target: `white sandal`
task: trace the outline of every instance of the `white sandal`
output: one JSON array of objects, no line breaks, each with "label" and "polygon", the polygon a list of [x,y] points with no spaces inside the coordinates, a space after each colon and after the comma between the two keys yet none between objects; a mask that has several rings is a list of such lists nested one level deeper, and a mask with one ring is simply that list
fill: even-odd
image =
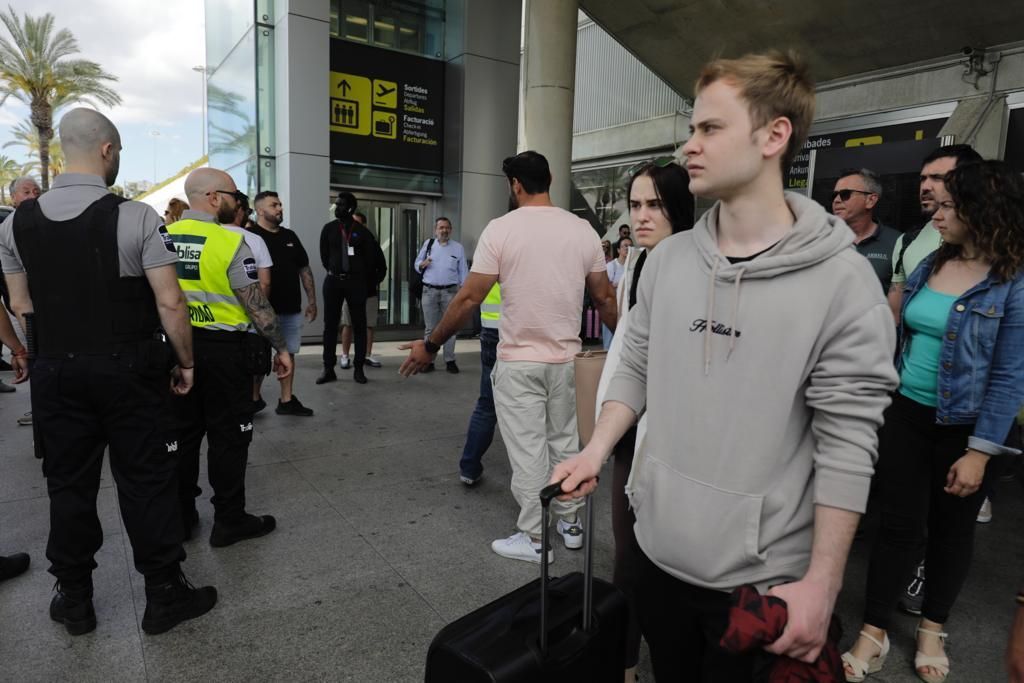
[{"label": "white sandal", "polygon": [[[924,655],[921,651],[916,651],[914,660],[915,672],[920,679],[926,683],[943,683],[949,674],[950,670],[948,655],[944,654],[937,656]],[[916,631],[939,637],[944,648],[948,633],[930,630],[919,626]],[[923,673],[919,670],[924,667],[930,667],[938,671],[939,675],[931,675]]]},{"label": "white sandal", "polygon": [[849,665],[850,672],[844,667],[845,680],[849,683],[861,683],[870,674],[880,672],[890,651],[890,642],[886,633],[881,642],[867,632],[862,630],[859,635],[869,640],[879,648],[879,653],[866,662],[856,657],[849,651],[843,654],[841,658],[845,665]]}]

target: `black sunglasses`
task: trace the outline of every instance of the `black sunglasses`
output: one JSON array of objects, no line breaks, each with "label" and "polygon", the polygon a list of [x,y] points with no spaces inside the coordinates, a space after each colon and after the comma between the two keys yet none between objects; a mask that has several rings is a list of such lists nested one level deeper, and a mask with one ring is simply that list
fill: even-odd
[{"label": "black sunglasses", "polygon": [[648,167],[664,168],[672,164],[677,164],[675,156],[669,155],[667,156],[660,156],[653,159],[645,160],[637,163],[627,169],[627,175],[633,176],[642,170]]},{"label": "black sunglasses", "polygon": [[869,191],[865,191],[850,189],[842,189],[844,190],[832,191],[830,201],[834,201],[837,196],[844,202],[849,200],[854,192],[866,195],[876,194]]},{"label": "black sunglasses", "polygon": [[234,197],[236,201],[241,202],[248,202],[248,195],[238,190],[232,191],[214,190],[215,193],[225,194]]}]

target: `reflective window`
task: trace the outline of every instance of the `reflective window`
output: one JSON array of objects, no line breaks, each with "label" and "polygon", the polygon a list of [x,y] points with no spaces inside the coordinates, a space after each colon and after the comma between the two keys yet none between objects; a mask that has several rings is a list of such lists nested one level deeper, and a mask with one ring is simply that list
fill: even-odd
[{"label": "reflective window", "polygon": [[445,5],[444,0],[333,0],[331,10],[331,29],[334,36],[358,42],[438,58],[444,57],[443,33],[444,29]]},{"label": "reflective window", "polygon": [[258,127],[257,133],[258,153],[263,156],[272,156],[275,152],[275,133],[274,40],[273,29],[265,26],[257,27],[256,80]]},{"label": "reflective window", "polygon": [[245,32],[253,26],[255,18],[255,5],[253,0],[211,0],[205,3],[206,63],[217,67],[235,47]]},{"label": "reflective window", "polygon": [[[245,167],[246,183],[239,182],[239,188],[255,187],[255,157],[257,153],[256,116],[256,98],[255,31],[250,29],[235,48],[219,66],[210,69],[208,84],[208,104],[210,165],[215,168],[232,169],[252,159],[253,163]],[[252,183],[248,179],[248,175],[252,175]]]}]

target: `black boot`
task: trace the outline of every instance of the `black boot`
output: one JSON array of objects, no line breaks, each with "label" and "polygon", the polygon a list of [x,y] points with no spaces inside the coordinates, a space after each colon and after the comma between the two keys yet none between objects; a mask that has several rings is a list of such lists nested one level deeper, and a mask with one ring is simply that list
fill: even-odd
[{"label": "black boot", "polygon": [[318,385],[324,384],[330,382],[337,381],[337,376],[333,368],[334,367],[326,367],[314,382]]},{"label": "black boot", "polygon": [[217,590],[211,586],[196,588],[186,578],[180,571],[173,580],[150,584],[147,579],[146,590],[147,603],[142,623],[142,630],[150,636],[166,632],[183,621],[198,617],[210,611],[217,602]]},{"label": "black boot", "polygon": [[96,617],[92,602],[92,588],[91,581],[83,584],[65,584],[58,580],[55,585],[56,594],[53,598],[50,605],[50,616],[54,621],[64,624],[69,635],[80,635],[88,633],[94,630],[97,624]]},{"label": "black boot", "polygon": [[270,515],[257,516],[245,513],[239,520],[229,523],[221,521],[215,521],[210,538],[210,545],[214,547],[224,547],[240,541],[260,537],[270,533],[276,528],[276,519]]},{"label": "black boot", "polygon": [[356,364],[354,370],[353,378],[356,383],[362,384],[366,384],[368,380],[367,379],[364,373],[364,368],[363,364]]}]

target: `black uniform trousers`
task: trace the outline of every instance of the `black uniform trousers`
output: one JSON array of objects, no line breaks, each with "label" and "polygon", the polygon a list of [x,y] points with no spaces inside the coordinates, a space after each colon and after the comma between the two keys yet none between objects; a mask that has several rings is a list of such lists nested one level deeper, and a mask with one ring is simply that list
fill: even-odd
[{"label": "black uniform trousers", "polygon": [[248,333],[213,331],[193,329],[193,347],[195,367],[193,388],[187,395],[171,398],[180,445],[179,486],[180,505],[185,528],[189,528],[195,515],[195,498],[203,492],[198,486],[200,449],[203,436],[207,438],[208,479],[213,492],[212,500],[216,521],[231,525],[245,514],[245,476],[249,447],[253,433],[253,417],[251,396],[253,368],[247,355],[245,341]]},{"label": "black uniform trousers", "polygon": [[132,545],[135,568],[151,582],[159,583],[175,576],[185,556],[177,493],[178,488],[176,443],[168,434],[169,379],[165,369],[140,369],[139,354],[134,349],[120,353],[99,355],[70,354],[38,357],[31,367],[31,400],[37,440],[50,500],[51,526],[46,554],[51,564],[50,571],[65,587],[91,585],[91,573],[97,566],[94,556],[103,543],[103,532],[96,508],[104,449],[109,444],[111,471],[116,485],[121,516]]},{"label": "black uniform trousers", "polygon": [[354,333],[355,356],[354,363],[355,367],[363,367],[365,360],[367,341],[367,329],[366,310],[367,288],[363,274],[357,274],[353,277],[327,274],[323,284],[324,313],[323,352],[323,363],[325,368],[332,369],[337,359],[336,349],[343,302],[347,302]]}]

